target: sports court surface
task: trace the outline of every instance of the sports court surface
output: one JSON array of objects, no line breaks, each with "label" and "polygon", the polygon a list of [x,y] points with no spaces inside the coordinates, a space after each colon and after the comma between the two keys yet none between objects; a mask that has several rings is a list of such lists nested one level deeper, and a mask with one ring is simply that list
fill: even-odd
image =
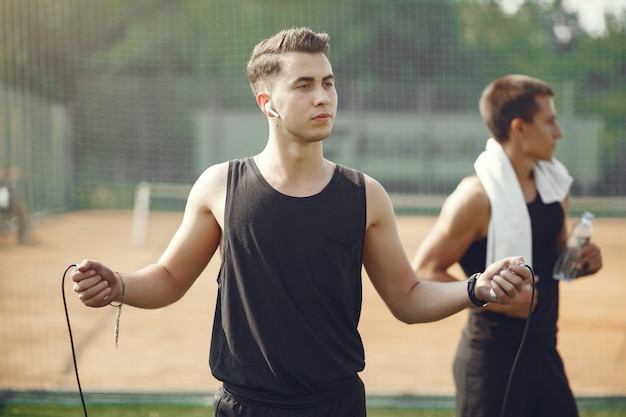
[{"label": "sports court surface", "polygon": [[[157,259],[177,227],[182,214],[157,212],[150,213],[146,244],[139,248],[134,246],[132,237],[133,219],[131,211],[85,211],[63,214],[40,222],[33,228],[28,245],[18,247],[11,236],[0,241],[0,388],[21,389],[74,390],[76,385],[61,292],[61,277],[66,267],[87,257],[98,259],[121,271],[133,270]],[[91,309],[82,306],[74,296],[68,274],[65,285],[82,386],[84,391],[167,391],[212,392],[219,386],[208,371],[207,358],[216,292],[215,282],[219,261],[216,257],[183,300],[167,308],[150,311],[124,307],[122,311],[119,350],[113,348],[114,308]],[[605,266],[597,276],[562,286],[562,300],[559,345],[575,395],[626,396],[626,218],[596,218],[594,222],[594,239],[602,248]],[[465,312],[436,323],[406,326],[393,318],[375,292],[364,273],[364,302],[360,328],[366,349],[366,368],[362,375],[369,394],[453,395],[451,364],[460,331],[465,321]],[[400,216],[398,225],[407,254],[412,257],[419,243],[433,224],[434,217]]]}]

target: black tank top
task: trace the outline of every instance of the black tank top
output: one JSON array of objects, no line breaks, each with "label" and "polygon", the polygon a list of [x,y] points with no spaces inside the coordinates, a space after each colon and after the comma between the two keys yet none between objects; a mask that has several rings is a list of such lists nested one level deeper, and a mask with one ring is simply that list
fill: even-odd
[{"label": "black tank top", "polygon": [[[532,315],[528,334],[524,349],[526,352],[543,351],[555,348],[556,340],[559,300],[558,282],[552,278],[552,271],[559,253],[558,242],[564,219],[564,214],[560,202],[544,204],[539,195],[535,200],[527,205],[531,221],[533,268],[536,274],[540,279],[537,286],[538,292],[538,304]],[[511,351],[519,346],[526,320],[512,318],[506,315],[482,310],[471,310],[464,334],[473,346],[489,349]],[[484,270],[485,266],[487,240],[483,239],[473,243],[461,259],[460,264],[467,276]]]},{"label": "black tank top", "polygon": [[224,382],[225,388],[236,396],[268,404],[294,406],[316,403],[339,394],[358,380],[357,373],[364,368],[364,349],[357,328],[361,310],[362,296],[361,272],[366,220],[365,188],[362,173],[337,165],[330,183],[318,194],[302,198],[292,197],[279,193],[266,182],[251,158],[230,162],[225,212],[223,256],[218,279],[218,296],[213,329],[209,362],[214,376]]}]

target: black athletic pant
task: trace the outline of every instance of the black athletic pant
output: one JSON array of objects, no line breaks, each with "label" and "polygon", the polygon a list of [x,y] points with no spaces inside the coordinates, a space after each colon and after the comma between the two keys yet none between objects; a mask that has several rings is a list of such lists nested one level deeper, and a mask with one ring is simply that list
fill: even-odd
[{"label": "black athletic pant", "polygon": [[365,392],[363,384],[361,382],[345,395],[330,401],[318,405],[295,409],[269,406],[261,403],[239,399],[235,397],[223,388],[220,388],[215,395],[214,402],[214,416],[217,417],[366,417],[366,409]]},{"label": "black athletic pant", "polygon": [[[578,417],[577,406],[566,376],[561,358],[555,349],[546,352],[522,354],[515,371],[508,398],[505,417]],[[510,372],[516,352],[489,352],[471,347],[463,337],[458,348],[454,364],[454,375],[457,392],[457,417],[499,417]]]}]

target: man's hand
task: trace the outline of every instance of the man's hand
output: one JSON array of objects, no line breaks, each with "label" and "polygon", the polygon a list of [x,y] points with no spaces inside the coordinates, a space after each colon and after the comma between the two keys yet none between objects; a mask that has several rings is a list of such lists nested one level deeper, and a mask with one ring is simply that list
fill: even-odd
[{"label": "man's hand", "polygon": [[475,294],[476,298],[490,302],[507,305],[517,298],[519,293],[521,293],[526,282],[531,283],[531,273],[529,269],[523,265],[523,257],[510,257],[493,263],[480,275],[477,281],[475,289]]},{"label": "man's hand", "polygon": [[590,275],[595,273],[602,268],[603,263],[602,260],[602,255],[599,247],[592,242],[591,242],[581,248],[579,254],[579,262],[578,264],[579,276],[583,276]]},{"label": "man's hand", "polygon": [[71,275],[71,278],[74,283],[73,288],[77,295],[84,305],[92,307],[102,307],[118,300],[121,296],[121,284],[116,276],[114,272],[100,262],[86,259],[79,263]]},{"label": "man's hand", "polygon": [[539,292],[536,284],[540,278],[536,277],[535,280],[534,299],[533,296],[533,287],[531,282],[525,282],[522,291],[518,294],[517,298],[508,305],[502,305],[493,303],[486,306],[486,310],[503,314],[513,318],[524,319],[528,318],[529,314],[531,301],[532,301],[532,312],[536,309],[539,298]]}]

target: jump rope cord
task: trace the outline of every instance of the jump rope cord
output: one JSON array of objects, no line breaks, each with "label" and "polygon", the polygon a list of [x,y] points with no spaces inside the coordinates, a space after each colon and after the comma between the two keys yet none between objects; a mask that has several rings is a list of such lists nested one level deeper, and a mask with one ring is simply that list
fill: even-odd
[{"label": "jump rope cord", "polygon": [[524,264],[522,266],[526,268],[531,272],[532,282],[532,288],[531,299],[528,314],[526,321],[525,326],[515,359],[511,368],[503,400],[500,417],[504,417],[505,415],[506,407],[514,374],[516,368],[518,364],[521,354],[528,332],[530,324],[533,307],[534,298],[535,290],[535,274],[531,266]]},{"label": "jump rope cord", "polygon": [[83,409],[85,417],[88,417],[88,415],[83,393],[80,381],[75,350],[73,338],[71,328],[65,293],[65,278],[68,272],[72,267],[76,268],[76,264],[72,264],[67,267],[63,274],[62,279],[62,294],[65,313],[71,346],[72,356],[75,373],[77,383]]}]

